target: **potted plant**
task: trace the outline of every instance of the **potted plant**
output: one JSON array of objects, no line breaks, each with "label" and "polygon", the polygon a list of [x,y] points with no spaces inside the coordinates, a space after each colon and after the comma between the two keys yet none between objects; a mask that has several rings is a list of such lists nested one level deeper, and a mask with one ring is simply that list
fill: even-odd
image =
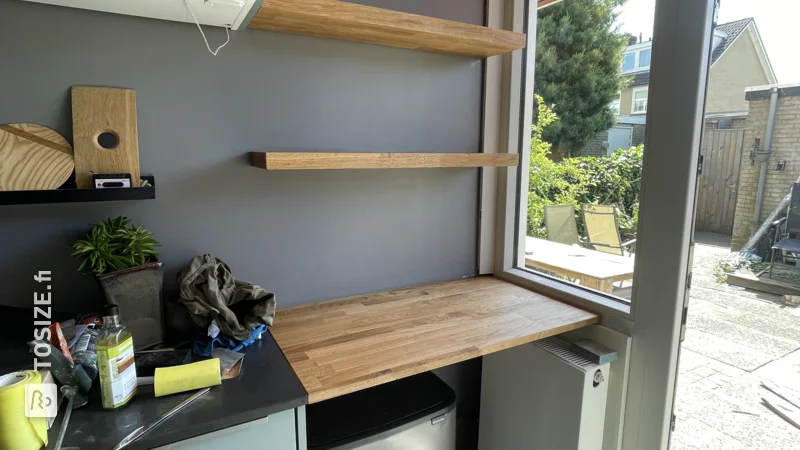
[{"label": "potted plant", "polygon": [[163,341],[162,304],[163,263],[155,249],[159,244],[153,237],[151,232],[141,227],[135,227],[127,217],[121,216],[116,218],[94,223],[91,231],[84,240],[77,241],[73,247],[73,256],[82,260],[79,269],[81,273],[96,276],[106,296],[109,303],[118,305],[126,323],[134,336],[134,344],[136,348],[148,347]]}]

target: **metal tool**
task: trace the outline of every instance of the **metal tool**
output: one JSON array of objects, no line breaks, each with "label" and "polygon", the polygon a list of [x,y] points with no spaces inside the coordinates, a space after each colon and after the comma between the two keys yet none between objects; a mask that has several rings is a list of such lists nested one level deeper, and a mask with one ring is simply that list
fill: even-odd
[{"label": "metal tool", "polygon": [[204,388],[182,402],[155,421],[149,424],[145,427],[140,427],[132,432],[116,445],[112,450],[118,450],[127,446],[171,417],[179,412],[187,406],[210,391],[210,388]]},{"label": "metal tool", "polygon": [[85,396],[79,394],[76,386],[71,386],[65,385],[60,388],[62,393],[68,400],[67,407],[56,442],[53,448],[55,450],[60,450],[64,439],[73,408],[78,408],[87,404],[88,400]]}]

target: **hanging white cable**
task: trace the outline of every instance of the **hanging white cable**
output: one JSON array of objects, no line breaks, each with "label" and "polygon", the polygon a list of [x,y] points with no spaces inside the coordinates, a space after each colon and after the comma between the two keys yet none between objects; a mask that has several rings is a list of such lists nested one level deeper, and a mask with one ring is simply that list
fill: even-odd
[{"label": "hanging white cable", "polygon": [[225,28],[227,37],[226,41],[215,50],[211,50],[211,48],[206,37],[198,20],[189,4],[188,0],[184,0],[184,1],[198,28],[209,52],[215,57],[221,48],[225,47],[229,43],[230,39],[230,35],[229,33],[230,27],[226,23]]}]

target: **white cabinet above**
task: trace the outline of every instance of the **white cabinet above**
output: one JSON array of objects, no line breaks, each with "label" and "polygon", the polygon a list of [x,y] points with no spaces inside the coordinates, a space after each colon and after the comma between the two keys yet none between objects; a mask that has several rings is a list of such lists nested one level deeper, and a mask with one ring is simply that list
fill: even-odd
[{"label": "white cabinet above", "polygon": [[223,27],[228,26],[235,30],[240,26],[254,5],[255,0],[118,0],[111,1],[104,0],[25,0],[27,1],[128,15],[182,22],[195,23],[192,15],[185,3],[188,3],[201,25],[206,25]]}]

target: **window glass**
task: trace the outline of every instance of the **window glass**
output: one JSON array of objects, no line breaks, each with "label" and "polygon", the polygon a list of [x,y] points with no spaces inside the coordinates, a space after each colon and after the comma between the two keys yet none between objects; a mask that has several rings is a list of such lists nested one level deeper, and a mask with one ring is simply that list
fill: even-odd
[{"label": "window glass", "polygon": [[635,61],[635,53],[628,53],[624,55],[622,66],[622,71],[625,72],[630,71],[634,69]]},{"label": "window glass", "polygon": [[646,68],[650,66],[651,52],[650,48],[645,50],[642,50],[639,54],[639,62],[638,67],[641,68]]},{"label": "window glass", "polygon": [[632,113],[645,113],[647,109],[647,105],[648,91],[646,88],[641,90],[637,90],[633,92],[633,106]]},{"label": "window glass", "polygon": [[[525,258],[517,254],[520,267],[544,276],[600,293],[622,302],[630,302],[635,258],[642,162],[647,96],[647,77],[635,76],[644,43],[651,37],[653,9],[642,8],[642,0],[593,2],[572,0],[554,3],[538,10],[536,55],[534,81],[533,133],[521,152],[530,152],[530,167],[519,169],[528,171],[527,186],[522,176],[519,215],[525,235],[518,238]],[[638,8],[638,13],[625,18],[628,7]],[[644,63],[650,65],[649,48],[645,48]],[[632,116],[635,104],[639,116]],[[567,37],[565,29],[573,30]]]}]

